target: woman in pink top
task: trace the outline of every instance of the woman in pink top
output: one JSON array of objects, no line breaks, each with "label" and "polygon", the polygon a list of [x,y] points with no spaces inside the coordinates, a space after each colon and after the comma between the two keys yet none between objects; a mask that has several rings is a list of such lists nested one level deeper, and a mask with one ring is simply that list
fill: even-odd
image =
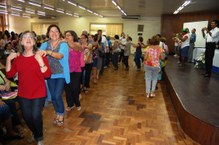
[{"label": "woman in pink top", "polygon": [[65,85],[66,98],[67,106],[66,111],[70,111],[75,107],[77,107],[77,110],[81,110],[79,98],[80,88],[80,84],[81,72],[82,72],[81,68],[83,64],[81,62],[82,54],[83,56],[82,49],[80,43],[77,42],[78,40],[77,34],[73,31],[71,30],[69,30],[65,32],[65,38],[68,44],[69,48],[69,59],[70,77],[70,83]]},{"label": "woman in pink top", "polygon": [[160,70],[160,66],[159,59],[164,59],[163,52],[162,48],[159,47],[159,39],[155,36],[153,36],[150,40],[150,44],[146,50],[145,52],[144,63],[145,74],[146,88],[146,96],[147,98],[152,97],[156,96],[154,92],[156,87],[157,81],[157,76]]}]

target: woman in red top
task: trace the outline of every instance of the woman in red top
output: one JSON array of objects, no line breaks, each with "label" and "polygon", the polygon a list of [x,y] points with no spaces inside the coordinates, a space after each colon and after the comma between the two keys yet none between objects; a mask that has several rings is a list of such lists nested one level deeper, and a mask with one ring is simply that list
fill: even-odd
[{"label": "woman in red top", "polygon": [[[43,145],[43,130],[42,109],[45,101],[46,93],[46,87],[44,79],[50,77],[51,73],[50,67],[49,67],[47,58],[42,56],[37,53],[38,48],[36,46],[36,39],[33,33],[29,31],[25,31],[21,36],[20,41],[21,46],[19,52],[20,56],[16,53],[12,53],[7,57],[6,64],[6,74],[8,78],[13,78],[17,72],[19,80],[18,85],[19,85],[18,89],[18,93],[19,101],[25,122],[32,132],[36,141],[38,142],[38,145]],[[12,62],[13,59],[13,64]]]}]

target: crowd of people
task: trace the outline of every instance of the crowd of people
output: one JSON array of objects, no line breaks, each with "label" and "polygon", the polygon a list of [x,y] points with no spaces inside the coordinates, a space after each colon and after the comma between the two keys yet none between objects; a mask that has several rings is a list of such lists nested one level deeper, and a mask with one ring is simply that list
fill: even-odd
[{"label": "crowd of people", "polygon": [[[81,93],[89,94],[90,82],[97,83],[106,68],[110,67],[110,61],[115,71],[119,69],[119,63],[123,63],[126,71],[130,71],[129,58],[131,54],[131,47],[135,48],[134,63],[135,61],[137,71],[141,70],[143,64],[145,72],[145,81],[146,85],[145,92],[147,98],[154,97],[157,83],[157,80],[161,79],[161,72],[164,67],[168,52],[168,48],[165,42],[165,38],[158,35],[151,37],[145,45],[143,38],[140,36],[137,43],[132,43],[132,36],[126,36],[124,32],[120,35],[115,35],[113,40],[108,37],[104,36],[102,30],[98,30],[95,35],[88,34],[87,31],[83,31],[79,37],[74,30],[66,30],[63,35],[60,29],[57,25],[50,25],[44,38],[37,36],[35,32],[31,31],[26,31],[18,35],[13,33],[9,34],[7,30],[2,34],[1,45],[2,52],[1,57],[5,63],[5,76],[2,72],[2,81],[0,87],[1,92],[11,90],[8,79],[18,78],[17,82],[18,88],[17,97],[5,100],[0,99],[0,122],[6,127],[7,137],[15,139],[22,139],[24,135],[20,116],[17,112],[17,104],[19,104],[23,119],[32,133],[32,135],[28,142],[37,141],[37,145],[43,145],[43,118],[42,111],[44,106],[51,102],[54,108],[55,117],[52,121],[55,126],[64,126],[64,113],[70,111],[75,108],[80,111],[82,107],[80,101]],[[66,107],[63,100],[63,92],[65,92],[66,100]],[[12,106],[7,102],[12,102]]]}]

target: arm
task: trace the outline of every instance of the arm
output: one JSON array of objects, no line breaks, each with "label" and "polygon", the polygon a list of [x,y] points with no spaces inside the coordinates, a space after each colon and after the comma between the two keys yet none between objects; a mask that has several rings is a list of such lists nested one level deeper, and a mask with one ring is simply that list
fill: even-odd
[{"label": "arm", "polygon": [[[47,55],[49,55],[57,59],[62,59],[63,58],[63,54],[59,53],[60,52],[55,52],[51,50],[46,50],[46,48],[48,44],[48,42],[46,42],[42,44],[40,48],[40,51],[38,53],[44,56]],[[62,45],[61,43],[60,45]]]},{"label": "arm", "polygon": [[[218,27],[217,31],[213,31],[213,33],[209,32],[209,34],[210,34],[212,38],[216,38],[219,37],[219,29]],[[216,28],[215,27],[215,29],[216,29]]]},{"label": "arm", "polygon": [[160,49],[160,59],[162,60],[166,59],[164,57],[163,51],[164,50]]},{"label": "arm", "polygon": [[48,61],[46,57],[41,55],[38,53],[35,54],[35,59],[36,59],[40,67],[40,70],[43,74],[45,78],[49,78],[51,76],[51,72],[50,67],[48,63]]},{"label": "arm", "polygon": [[[7,57],[6,62],[6,76],[10,78],[14,77],[14,76],[16,73],[17,72],[15,68],[16,68],[15,64],[16,66],[16,59],[15,58],[19,55],[16,53],[12,53]],[[13,63],[12,65],[12,60],[14,60]]]},{"label": "arm", "polygon": [[205,30],[208,28],[205,27],[203,28],[202,29],[202,35],[205,40],[206,35],[205,32]]},{"label": "arm", "polygon": [[136,44],[132,43],[130,44],[135,48],[136,48],[140,45],[138,44]]}]

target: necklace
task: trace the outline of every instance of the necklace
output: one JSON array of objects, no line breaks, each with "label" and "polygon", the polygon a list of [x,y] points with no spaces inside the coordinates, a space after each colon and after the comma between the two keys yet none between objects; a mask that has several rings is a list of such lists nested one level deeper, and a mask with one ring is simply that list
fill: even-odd
[{"label": "necklace", "polygon": [[56,48],[59,44],[60,40],[59,38],[56,42],[52,41],[51,41],[50,45],[51,45],[52,50],[56,49]]}]

